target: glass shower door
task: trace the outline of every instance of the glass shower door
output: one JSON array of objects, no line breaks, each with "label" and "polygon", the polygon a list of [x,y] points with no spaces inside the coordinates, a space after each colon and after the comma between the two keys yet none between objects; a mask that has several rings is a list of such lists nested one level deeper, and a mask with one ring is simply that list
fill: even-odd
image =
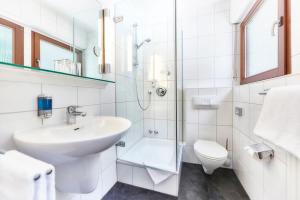
[{"label": "glass shower door", "polygon": [[176,21],[175,14],[175,0],[124,0],[117,4],[115,8],[116,50],[116,102],[117,115],[131,120],[132,124],[131,128],[122,139],[126,143],[126,147],[118,147],[118,159],[149,167],[165,169],[176,172],[178,164],[177,159],[179,154],[178,149],[181,138],[182,128],[181,106],[182,102],[181,94],[182,88],[182,79],[178,75],[176,51],[175,28]]}]

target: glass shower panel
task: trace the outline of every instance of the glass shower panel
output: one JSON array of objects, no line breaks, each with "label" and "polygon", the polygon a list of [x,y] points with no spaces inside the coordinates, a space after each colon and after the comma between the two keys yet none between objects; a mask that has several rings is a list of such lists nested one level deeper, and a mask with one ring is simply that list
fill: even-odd
[{"label": "glass shower panel", "polygon": [[[175,20],[175,0],[125,0],[118,3],[115,7],[116,51],[116,101],[117,115],[131,120],[132,124],[131,128],[122,139],[126,143],[126,147],[118,147],[118,159],[134,163],[151,167],[165,169],[171,171],[177,171],[177,139],[179,142],[182,128],[179,124],[182,120],[180,103],[179,99],[181,90],[180,82],[183,79],[178,79],[176,67]],[[169,155],[170,163],[160,163],[159,159],[162,154]],[[147,154],[146,146],[152,148],[152,154]],[[132,149],[135,149],[134,155],[129,155]],[[158,149],[162,150],[158,155],[154,155]],[[136,151],[137,146],[145,148]]]}]

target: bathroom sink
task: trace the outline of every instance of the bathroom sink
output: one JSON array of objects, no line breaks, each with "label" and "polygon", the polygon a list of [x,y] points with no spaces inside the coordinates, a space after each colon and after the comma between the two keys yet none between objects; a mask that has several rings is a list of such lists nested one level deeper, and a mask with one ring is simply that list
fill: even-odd
[{"label": "bathroom sink", "polygon": [[129,120],[117,117],[90,117],[92,118],[87,118],[73,125],[66,125],[54,126],[23,131],[17,131],[14,135],[14,140],[18,150],[33,157],[51,164],[55,166],[56,172],[56,186],[59,191],[67,193],[90,193],[95,189],[98,183],[98,177],[94,175],[99,173],[99,153],[113,146],[130,127],[131,123]]},{"label": "bathroom sink", "polygon": [[85,120],[74,125],[62,125],[23,131],[19,131],[14,134],[14,140],[18,148],[19,149],[24,152],[47,161],[53,164],[57,163],[50,158],[46,159],[45,154],[50,156],[55,154],[68,157],[81,157],[101,152],[109,148],[121,138],[122,134],[130,128],[131,122],[127,119],[116,117],[94,117]]}]

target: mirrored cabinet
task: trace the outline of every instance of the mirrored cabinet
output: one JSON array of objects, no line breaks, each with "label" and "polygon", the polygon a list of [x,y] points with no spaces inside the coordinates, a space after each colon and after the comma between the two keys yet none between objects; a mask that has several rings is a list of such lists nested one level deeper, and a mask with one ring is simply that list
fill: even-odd
[{"label": "mirrored cabinet", "polygon": [[[66,9],[53,2],[46,1],[41,5],[32,0],[31,4],[38,4],[33,6],[42,13],[39,15],[34,14],[35,18],[30,18],[30,10],[24,10],[25,19],[2,15],[0,15],[0,64],[17,67],[50,72],[68,75],[102,80],[106,78],[102,74],[111,73],[110,66],[110,61],[105,56],[106,45],[105,30],[105,22],[108,16],[103,17],[103,11],[100,5],[97,1],[91,1],[83,5],[81,9],[73,10]],[[105,61],[106,65],[102,65]]]}]

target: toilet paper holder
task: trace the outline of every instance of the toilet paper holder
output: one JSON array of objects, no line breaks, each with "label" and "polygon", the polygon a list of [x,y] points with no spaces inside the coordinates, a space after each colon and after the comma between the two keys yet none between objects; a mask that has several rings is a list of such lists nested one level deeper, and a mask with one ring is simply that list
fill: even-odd
[{"label": "toilet paper holder", "polygon": [[245,148],[246,151],[248,151],[248,153],[256,157],[261,160],[268,158],[272,159],[273,157],[274,159],[274,150],[270,147],[263,143],[259,143],[257,144],[253,144],[246,147]]}]

